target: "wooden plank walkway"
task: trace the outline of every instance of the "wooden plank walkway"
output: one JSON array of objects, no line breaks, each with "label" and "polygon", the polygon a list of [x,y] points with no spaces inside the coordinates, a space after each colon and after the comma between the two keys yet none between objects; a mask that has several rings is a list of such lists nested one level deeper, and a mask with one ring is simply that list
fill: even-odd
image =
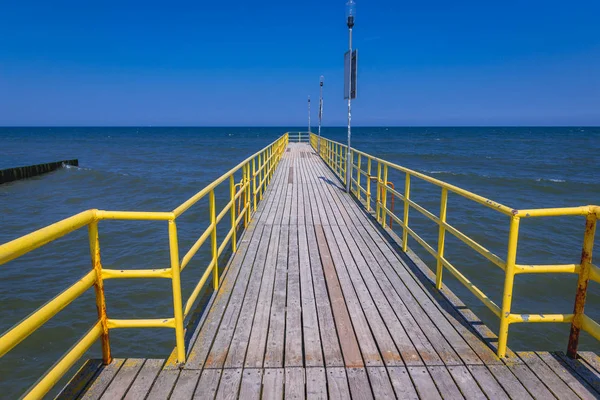
[{"label": "wooden plank walkway", "polygon": [[91,379],[87,387],[76,380],[63,394],[63,398],[190,399],[262,398],[361,399],[381,398],[468,399],[492,398],[535,399],[562,398],[600,398],[600,358],[594,353],[581,353],[581,359],[572,360],[560,353],[536,352],[512,353],[508,361],[498,360],[489,344],[489,330],[480,324],[475,328],[471,323],[478,320],[466,308],[458,309],[459,300],[445,289],[448,299],[434,289],[422,266],[397,251],[397,246],[387,234],[381,231],[366,211],[347,194],[339,181],[307,144],[290,144],[250,225],[244,234],[222,280],[222,286],[210,305],[190,345],[188,360],[183,369],[162,369],[163,360],[118,359],[105,368],[92,360],[78,373]]}]

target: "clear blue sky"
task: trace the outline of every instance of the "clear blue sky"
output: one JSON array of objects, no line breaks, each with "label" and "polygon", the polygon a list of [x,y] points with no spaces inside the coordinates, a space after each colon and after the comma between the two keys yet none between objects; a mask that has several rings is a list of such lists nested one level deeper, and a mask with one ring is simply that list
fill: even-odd
[{"label": "clear blue sky", "polygon": [[[306,125],[306,95],[313,97],[313,122],[317,119],[318,78],[325,74],[324,125],[345,125],[346,107],[342,94],[343,54],[348,44],[344,15],[344,0],[271,1],[113,2],[25,1],[4,2],[0,10],[0,125]],[[507,2],[473,1],[395,1],[359,0],[354,41],[359,50],[359,76],[358,99],[354,102],[353,122],[358,125],[600,125],[600,4],[599,0],[557,1],[519,0]]]}]

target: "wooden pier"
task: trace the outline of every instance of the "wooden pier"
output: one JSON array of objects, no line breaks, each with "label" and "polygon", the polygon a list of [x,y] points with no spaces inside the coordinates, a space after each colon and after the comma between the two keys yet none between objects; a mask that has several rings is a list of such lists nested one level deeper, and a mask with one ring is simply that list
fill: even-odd
[{"label": "wooden pier", "polygon": [[96,361],[88,361],[62,393],[63,398],[147,399],[213,399],[350,398],[499,399],[600,398],[600,358],[594,353],[580,352],[581,359],[573,360],[560,353],[539,352],[509,353],[506,359],[498,360],[494,349],[496,338],[445,286],[441,292],[435,289],[431,272],[412,252],[403,253],[392,235],[380,227],[369,213],[346,192],[338,179],[308,144],[290,143],[259,206],[223,274],[221,286],[208,305],[191,338],[186,364],[177,367],[162,360],[116,359],[107,367]]}]

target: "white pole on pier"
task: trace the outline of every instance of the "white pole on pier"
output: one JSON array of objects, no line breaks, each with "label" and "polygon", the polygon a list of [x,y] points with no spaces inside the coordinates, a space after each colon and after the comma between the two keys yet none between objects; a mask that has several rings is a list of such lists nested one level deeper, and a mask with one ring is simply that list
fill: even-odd
[{"label": "white pole on pier", "polygon": [[349,31],[349,49],[347,55],[347,65],[345,66],[347,74],[347,82],[346,83],[348,86],[346,95],[348,100],[348,121],[347,142],[346,165],[346,191],[350,193],[352,170],[351,134],[351,101],[356,95],[356,55],[352,50],[352,33],[356,11],[356,4],[354,0],[349,0],[346,4],[346,12],[347,24]]},{"label": "white pole on pier", "polygon": [[320,156],[321,152],[320,154],[321,130],[322,119],[323,103],[323,94],[324,76],[321,75],[320,80],[320,94],[319,111],[318,116],[319,120],[318,129],[318,136],[317,151]]}]

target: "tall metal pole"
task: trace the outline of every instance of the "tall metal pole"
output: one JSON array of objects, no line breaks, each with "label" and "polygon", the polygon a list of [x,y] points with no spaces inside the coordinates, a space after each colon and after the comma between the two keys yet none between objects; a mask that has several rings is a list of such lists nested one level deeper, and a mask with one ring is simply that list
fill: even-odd
[{"label": "tall metal pole", "polygon": [[318,137],[319,139],[317,145],[317,151],[320,156],[321,152],[320,154],[321,133],[322,114],[323,108],[323,90],[324,78],[322,75],[320,78],[320,95],[319,110],[319,114]]},{"label": "tall metal pole", "polygon": [[310,100],[310,96],[308,96],[308,132],[310,135],[311,129],[311,119],[310,104],[311,106]]},{"label": "tall metal pole", "polygon": [[350,193],[351,173],[352,162],[351,151],[351,108],[352,86],[352,36],[353,18],[351,23],[349,18],[348,22],[349,32],[349,53],[348,80],[349,78],[348,87],[349,92],[348,95],[348,121],[347,142],[346,165],[346,189],[347,193]]}]

